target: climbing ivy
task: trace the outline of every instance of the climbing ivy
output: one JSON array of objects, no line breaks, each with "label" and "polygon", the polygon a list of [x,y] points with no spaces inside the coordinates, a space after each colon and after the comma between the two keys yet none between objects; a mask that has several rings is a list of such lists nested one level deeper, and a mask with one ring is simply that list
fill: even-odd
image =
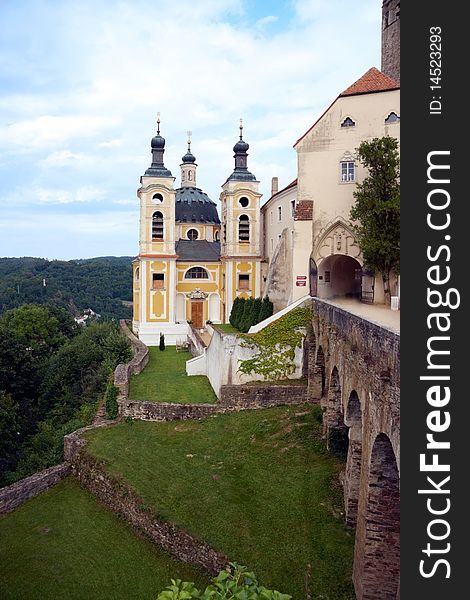
[{"label": "climbing ivy", "polygon": [[311,308],[297,307],[258,332],[254,334],[246,334],[239,337],[243,338],[240,346],[253,349],[257,352],[253,358],[240,361],[239,371],[246,374],[254,373],[262,376],[266,380],[278,380],[286,378],[295,371],[294,361],[296,348],[301,347],[305,332],[305,328],[310,324],[312,317]]}]

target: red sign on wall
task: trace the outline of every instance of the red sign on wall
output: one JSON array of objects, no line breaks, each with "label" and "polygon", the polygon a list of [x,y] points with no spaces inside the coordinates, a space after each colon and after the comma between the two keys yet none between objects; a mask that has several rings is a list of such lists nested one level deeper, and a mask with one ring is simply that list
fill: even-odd
[{"label": "red sign on wall", "polygon": [[307,281],[307,276],[296,276],[296,286],[299,287],[306,287]]}]

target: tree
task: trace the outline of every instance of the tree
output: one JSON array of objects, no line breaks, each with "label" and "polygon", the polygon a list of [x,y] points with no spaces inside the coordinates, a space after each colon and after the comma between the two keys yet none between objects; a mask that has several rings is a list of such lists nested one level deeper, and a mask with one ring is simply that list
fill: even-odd
[{"label": "tree", "polygon": [[350,212],[350,217],[353,222],[353,228],[363,255],[365,266],[382,275],[386,302],[390,303],[390,277],[393,272],[399,274],[400,250],[400,205],[398,140],[389,136],[362,142],[357,150],[357,155],[360,163],[368,169],[368,175],[362,183],[358,183],[354,193],[355,203]]},{"label": "tree", "polygon": [[260,322],[260,315],[262,307],[262,299],[259,297],[255,299],[253,309],[252,321],[252,325],[254,325]]},{"label": "tree", "polygon": [[273,303],[270,301],[268,296],[266,296],[263,300],[261,309],[259,315],[259,322],[260,322],[272,316],[273,312]]}]

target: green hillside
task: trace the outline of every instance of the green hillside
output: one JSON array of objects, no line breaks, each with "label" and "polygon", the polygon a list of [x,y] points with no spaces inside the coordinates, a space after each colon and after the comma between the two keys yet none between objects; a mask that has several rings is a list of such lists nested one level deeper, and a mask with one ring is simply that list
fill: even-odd
[{"label": "green hillside", "polygon": [[65,261],[26,257],[21,258],[0,258],[0,315],[7,310],[25,304],[51,304],[67,309],[76,316],[83,310],[90,308],[103,317],[118,319],[131,317],[132,285],[132,257],[103,257]]}]

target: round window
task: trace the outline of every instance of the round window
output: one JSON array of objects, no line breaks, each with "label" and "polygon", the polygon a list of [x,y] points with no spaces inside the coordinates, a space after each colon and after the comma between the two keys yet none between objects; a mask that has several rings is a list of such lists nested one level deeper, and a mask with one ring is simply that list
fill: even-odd
[{"label": "round window", "polygon": [[158,193],[154,194],[153,198],[152,198],[155,203],[163,203],[163,201],[164,199],[162,194]]},{"label": "round window", "polygon": [[195,229],[189,229],[187,233],[187,236],[189,240],[197,240],[199,236],[199,232]]},{"label": "round window", "polygon": [[239,202],[240,205],[245,208],[246,207],[249,205],[249,199],[246,197],[241,197],[238,202]]}]

